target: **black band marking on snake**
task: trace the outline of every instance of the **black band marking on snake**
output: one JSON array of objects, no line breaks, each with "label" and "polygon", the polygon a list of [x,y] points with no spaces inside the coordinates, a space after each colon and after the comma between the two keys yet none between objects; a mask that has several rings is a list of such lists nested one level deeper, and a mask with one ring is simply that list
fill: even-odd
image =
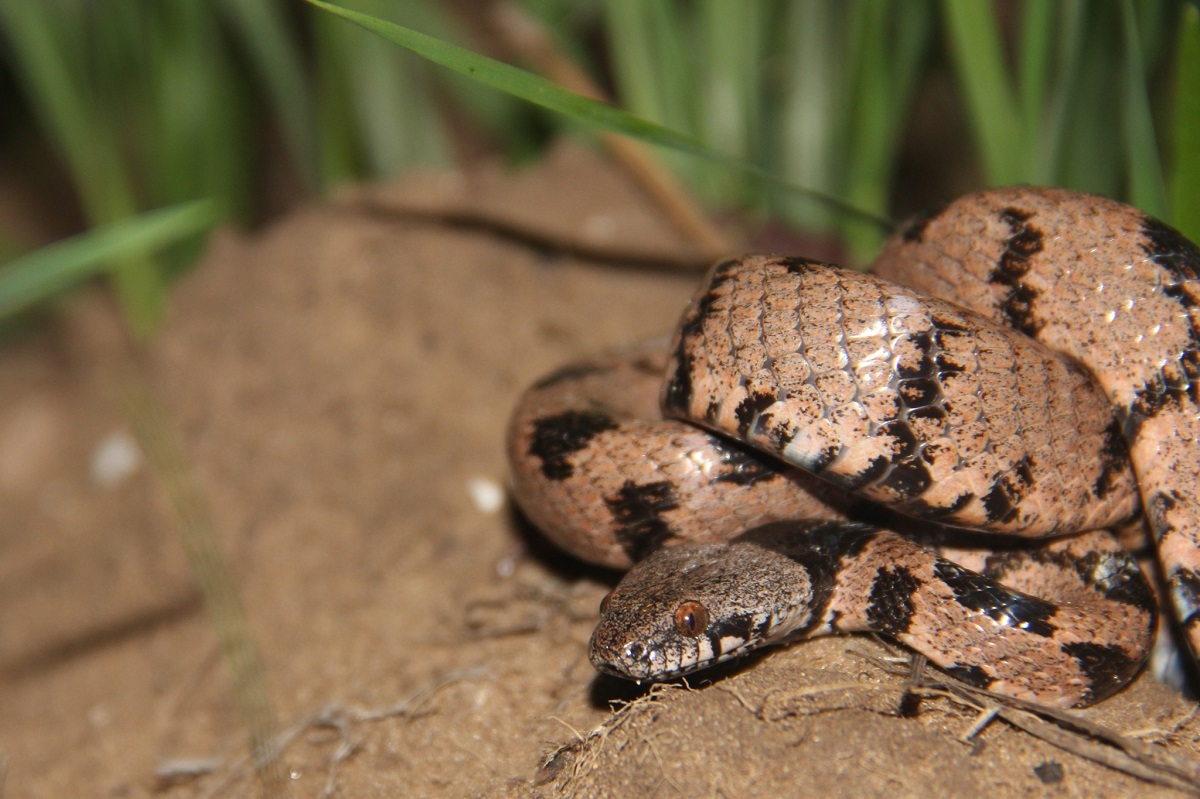
[{"label": "black band marking on snake", "polygon": [[[973,194],[917,219],[886,245],[872,277],[799,258],[746,257],[719,263],[684,315],[668,358],[651,347],[560,372],[529,390],[508,431],[516,497],[531,518],[557,542],[584,558],[631,569],[608,598],[592,641],[592,659],[599,669],[638,680],[668,679],[760,647],[820,634],[870,630],[894,637],[961,679],[992,690],[1056,705],[1083,705],[1110,695],[1133,677],[1150,649],[1157,614],[1152,592],[1135,562],[1103,528],[1128,520],[1143,503],[1157,533],[1176,608],[1191,637],[1200,640],[1200,517],[1194,484],[1174,476],[1200,473],[1198,391],[1200,368],[1200,250],[1177,232],[1111,200],[1056,190],[1019,188]],[[886,529],[849,521],[862,504],[829,483],[911,516],[1034,539],[1075,533],[961,565]],[[659,389],[650,374],[655,363],[664,379]],[[666,420],[652,410],[656,391]]]}]

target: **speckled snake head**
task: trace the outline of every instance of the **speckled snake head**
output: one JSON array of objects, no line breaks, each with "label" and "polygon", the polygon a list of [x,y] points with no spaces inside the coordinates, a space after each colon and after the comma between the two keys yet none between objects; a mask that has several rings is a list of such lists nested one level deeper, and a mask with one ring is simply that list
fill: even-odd
[{"label": "speckled snake head", "polygon": [[[780,641],[796,628],[795,621],[806,619],[811,592],[807,576],[784,556],[747,541],[737,544],[685,544],[662,549],[636,565],[601,603],[601,618],[591,638],[590,659],[599,671],[626,679],[641,681],[658,681],[676,678]],[[791,574],[795,579],[779,579],[779,574]]]}]

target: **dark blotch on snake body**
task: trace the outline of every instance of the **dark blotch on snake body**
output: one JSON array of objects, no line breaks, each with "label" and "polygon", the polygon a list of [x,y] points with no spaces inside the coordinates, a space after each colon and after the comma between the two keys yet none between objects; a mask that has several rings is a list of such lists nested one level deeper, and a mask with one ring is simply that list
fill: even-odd
[{"label": "dark blotch on snake body", "polygon": [[1200,280],[1200,249],[1175,229],[1151,217],[1142,217],[1142,251],[1166,272],[1162,284],[1162,293],[1179,304],[1182,312],[1193,318],[1189,327],[1187,345],[1137,392],[1129,410],[1125,425],[1126,435],[1135,437],[1146,420],[1154,417],[1168,407],[1200,402],[1200,331],[1196,330],[1195,311],[1200,302],[1200,287],[1185,285],[1190,281]]},{"label": "dark blotch on snake body", "polygon": [[876,456],[870,460],[865,468],[858,473],[844,479],[844,488],[850,491],[855,491],[876,481],[886,474],[891,465],[891,461],[883,456]]},{"label": "dark blotch on snake body", "polygon": [[[875,534],[875,528],[860,524],[837,522],[807,524],[791,522],[774,522],[748,532],[762,538],[761,546],[784,555],[804,568],[811,583],[810,615],[806,624],[794,632],[797,638],[802,637],[824,623],[839,572],[839,560],[857,558]],[[770,539],[771,532],[782,534],[773,545]]]},{"label": "dark blotch on snake body", "polygon": [[904,362],[898,359],[896,363],[895,374],[900,377],[903,384],[913,378],[920,378],[925,379],[936,378],[938,371],[936,360],[930,354],[934,348],[934,337],[930,332],[925,331],[908,336],[908,341],[921,353],[921,357],[914,363]]},{"label": "dark blotch on snake body", "polygon": [[1058,612],[1052,603],[1006,589],[993,583],[983,576],[965,569],[949,561],[939,559],[934,568],[935,576],[949,588],[959,603],[971,610],[983,613],[999,623],[1007,626],[1018,627],[1032,634],[1044,637],[1052,637],[1057,629],[1050,620]]},{"label": "dark blotch on snake body", "polygon": [[1083,585],[1097,592],[1106,599],[1138,608],[1153,607],[1157,603],[1152,590],[1144,578],[1134,556],[1128,552],[1092,551],[1081,556],[1066,552],[1041,549],[995,552],[987,557],[980,573],[1001,583],[1006,582],[1011,572],[1031,563],[1066,571],[1074,571]]},{"label": "dark blotch on snake body", "polygon": [[720,288],[732,279],[731,269],[736,266],[736,261],[727,261],[716,267],[706,292],[696,298],[685,314],[679,329],[679,339],[674,353],[675,367],[669,376],[662,396],[664,409],[673,413],[687,415],[694,392],[691,375],[694,363],[686,351],[686,344],[688,340],[703,336],[704,319],[712,313],[712,306],[718,297]]},{"label": "dark blotch on snake body", "polygon": [[786,268],[789,273],[797,275],[803,275],[811,272],[815,269],[822,270],[835,271],[837,267],[835,265],[827,264],[806,258],[793,256],[779,259],[779,262]]},{"label": "dark blotch on snake body", "polygon": [[1104,598],[1137,608],[1154,607],[1157,601],[1149,585],[1142,577],[1139,565],[1130,553],[1090,552],[1081,557],[1056,559],[1064,569],[1073,567],[1083,582],[1099,591]]},{"label": "dark blotch on snake body", "polygon": [[[691,377],[692,360],[690,356],[683,352],[681,347],[675,354],[675,367],[664,388],[663,401],[664,409],[676,413],[685,413],[690,404],[693,392]],[[710,411],[715,419],[715,407],[710,403]]]},{"label": "dark blotch on snake body", "polygon": [[1087,675],[1092,685],[1088,692],[1087,702],[1097,701],[1110,695],[1123,686],[1128,679],[1141,665],[1140,661],[1131,660],[1121,647],[1088,642],[1062,643],[1061,648],[1079,663],[1082,672]]},{"label": "dark blotch on snake body", "polygon": [[928,378],[914,378],[899,381],[898,392],[907,408],[914,409],[934,405],[942,396],[939,381]]},{"label": "dark blotch on snake body", "polygon": [[1200,392],[1200,348],[1188,348],[1173,364],[1169,374],[1165,368],[1158,371],[1137,391],[1128,411],[1124,427],[1125,433],[1132,441],[1137,437],[1144,423],[1170,408],[1184,411],[1188,404],[1200,401],[1195,395]]},{"label": "dark blotch on snake body", "polygon": [[995,269],[989,277],[991,282],[1010,287],[1000,307],[1013,327],[1031,336],[1035,336],[1042,325],[1034,319],[1032,306],[1038,296],[1038,292],[1024,284],[1023,279],[1030,269],[1030,259],[1044,249],[1043,231],[1028,223],[1034,213],[1009,206],[1000,212],[1000,218],[1009,227],[1011,234],[1005,243],[1005,248]]},{"label": "dark blotch on snake body", "polygon": [[989,521],[1000,521],[1007,522],[1015,518],[1018,512],[1017,506],[1025,492],[1032,482],[1031,464],[1027,456],[1016,463],[1011,469],[996,480],[992,488],[982,499],[986,515]]},{"label": "dark blotch on snake body", "polygon": [[896,509],[906,514],[933,521],[952,516],[962,510],[975,497],[971,492],[967,491],[954,498],[951,502],[934,506],[919,497],[914,498],[897,505]]},{"label": "dark blotch on snake body", "polygon": [[930,321],[937,334],[938,342],[940,346],[940,334],[946,332],[958,333],[971,332],[972,328],[967,324],[936,314],[931,315]]},{"label": "dark blotch on snake body", "polygon": [[1144,216],[1142,220],[1143,252],[1158,264],[1166,269],[1179,281],[1200,279],[1200,248],[1174,228],[1152,217]]},{"label": "dark blotch on snake body", "polygon": [[866,616],[872,629],[878,632],[893,635],[908,632],[915,611],[913,596],[921,586],[921,581],[903,566],[893,567],[889,565],[879,569],[871,586]]},{"label": "dark blotch on snake body", "polygon": [[1101,473],[1097,479],[1093,489],[1095,496],[1102,499],[1108,496],[1128,463],[1129,456],[1128,443],[1123,433],[1121,423],[1114,417],[1104,432],[1104,443],[1101,452]]},{"label": "dark blotch on snake body", "polygon": [[615,534],[620,545],[633,560],[640,560],[657,548],[673,534],[669,524],[663,520],[660,513],[678,508],[678,503],[669,481],[661,481],[639,485],[627,480],[616,494],[603,499],[617,525]]},{"label": "dark blotch on snake body", "polygon": [[753,616],[746,614],[736,614],[720,620],[712,624],[706,634],[713,651],[717,655],[723,654],[723,648],[721,644],[721,638],[731,637],[741,641],[751,640],[755,627]]},{"label": "dark blotch on snake body", "polygon": [[1185,568],[1177,568],[1170,573],[1168,583],[1172,594],[1183,600],[1182,604],[1192,609],[1188,617],[1179,621],[1184,627],[1194,622],[1200,615],[1200,576],[1195,571]]},{"label": "dark blotch on snake body", "polygon": [[933,478],[925,464],[915,460],[910,460],[893,465],[882,483],[885,487],[894,492],[901,499],[919,497],[933,484]]},{"label": "dark blotch on snake body", "polygon": [[738,421],[738,434],[739,438],[745,438],[747,433],[759,418],[760,414],[776,402],[776,394],[767,392],[749,394],[735,409],[735,415]]},{"label": "dark blotch on snake body", "polygon": [[619,425],[611,416],[597,412],[566,411],[560,414],[540,418],[534,421],[534,428],[528,453],[541,460],[543,473],[548,479],[558,481],[564,480],[574,475],[574,466],[568,461],[569,456],[582,449],[596,436],[604,432],[616,429]]},{"label": "dark blotch on snake body", "polygon": [[879,426],[876,432],[877,436],[891,438],[891,461],[901,461],[907,459],[917,451],[917,438],[908,423],[903,420],[895,420]]},{"label": "dark blotch on snake body", "polygon": [[982,501],[989,520],[1000,520],[1008,522],[1017,515],[1017,506],[1027,491],[1033,484],[1032,462],[1028,455],[1018,461],[1005,473],[996,480],[991,491],[983,497]]},{"label": "dark blotch on snake body", "polygon": [[910,409],[907,413],[908,420],[922,422],[936,421],[944,425],[946,418],[946,411],[939,405],[930,405],[928,406]]},{"label": "dark blotch on snake body", "polygon": [[780,466],[765,456],[713,435],[709,440],[720,453],[720,461],[722,468],[716,478],[717,482],[743,486],[752,486],[762,481],[775,479],[781,476]]}]

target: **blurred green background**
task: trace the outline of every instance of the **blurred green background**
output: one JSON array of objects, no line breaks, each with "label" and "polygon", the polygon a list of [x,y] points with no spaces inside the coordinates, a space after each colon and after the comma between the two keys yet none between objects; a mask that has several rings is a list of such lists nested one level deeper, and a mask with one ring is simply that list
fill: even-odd
[{"label": "blurred green background", "polygon": [[[627,111],[698,139],[712,151],[749,162],[792,184],[839,197],[864,210],[895,218],[979,186],[1021,182],[1069,186],[1125,199],[1200,239],[1200,4],[1191,0],[598,0],[340,0],[335,4],[385,19],[510,63],[523,63],[497,16],[517,10],[540,23],[556,49],[579,65]],[[582,127],[439,67],[301,0],[0,0],[0,264],[0,317],[28,314],[99,271],[107,273],[132,332],[145,338],[161,319],[169,279],[196,259],[204,231],[222,219],[252,226],[347,181],[379,179],[418,166],[464,164],[495,155],[516,164],[537,158],[552,138]],[[794,228],[843,237],[852,252],[865,256],[879,240],[880,230],[774,182],[700,158],[662,149],[654,151],[708,209],[768,215]]]}]

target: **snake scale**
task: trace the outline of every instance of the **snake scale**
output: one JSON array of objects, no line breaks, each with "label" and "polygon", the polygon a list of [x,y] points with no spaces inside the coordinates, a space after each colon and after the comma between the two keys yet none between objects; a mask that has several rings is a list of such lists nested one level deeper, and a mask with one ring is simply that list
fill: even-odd
[{"label": "snake scale", "polygon": [[[749,256],[718,263],[685,311],[672,344],[646,344],[561,369],[529,388],[512,416],[507,437],[514,495],[527,516],[555,542],[584,560],[630,570],[604,601],[589,653],[598,670],[637,680],[668,680],[767,645],[835,632],[874,631],[894,638],[957,677],[988,690],[1058,706],[1086,705],[1116,692],[1138,672],[1153,643],[1158,609],[1150,583],[1108,530],[1143,515],[1154,536],[1169,598],[1192,652],[1200,651],[1200,309],[1200,249],[1172,228],[1128,206],[1101,197],[1049,188],[1015,187],[968,195],[908,223],[888,240],[869,275],[801,258]],[[1001,535],[990,549],[954,547],[953,527]]]}]

